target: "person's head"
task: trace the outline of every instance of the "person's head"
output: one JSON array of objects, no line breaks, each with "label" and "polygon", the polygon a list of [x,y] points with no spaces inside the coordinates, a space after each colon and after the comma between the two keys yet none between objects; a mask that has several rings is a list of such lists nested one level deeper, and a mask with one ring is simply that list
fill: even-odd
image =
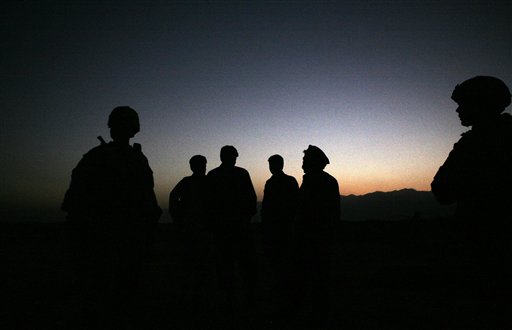
[{"label": "person's head", "polygon": [[268,159],[269,165],[269,169],[272,174],[276,174],[282,172],[283,170],[284,164],[284,160],[282,156],[275,154],[277,155],[273,155]]},{"label": "person's head", "polygon": [[508,88],[504,82],[497,78],[489,76],[476,76],[457,85],[453,91],[451,98],[458,104],[457,112],[463,126],[472,126],[486,121],[500,115],[511,102],[511,94]]},{"label": "person's head", "polygon": [[304,150],[304,154],[302,167],[305,173],[313,172],[322,171],[329,162],[329,160],[323,151],[319,148],[313,145],[309,145],[308,149]]},{"label": "person's head", "polygon": [[221,162],[223,165],[234,166],[236,163],[236,158],[238,157],[238,153],[235,147],[230,145],[226,145],[221,148],[220,155]]},{"label": "person's head", "polygon": [[135,134],[139,132],[140,128],[139,119],[137,112],[133,109],[127,106],[120,106],[113,109],[109,116],[107,125],[110,129],[110,134],[113,140],[120,140],[129,139],[136,135]]},{"label": "person's head", "polygon": [[189,160],[190,168],[194,174],[201,175],[205,175],[206,172],[207,158],[201,155],[195,155]]}]

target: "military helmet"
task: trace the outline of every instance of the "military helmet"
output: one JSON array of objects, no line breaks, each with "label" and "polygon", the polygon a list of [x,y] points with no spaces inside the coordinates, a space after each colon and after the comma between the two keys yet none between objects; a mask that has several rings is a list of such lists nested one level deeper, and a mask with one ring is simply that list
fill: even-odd
[{"label": "military helmet", "polygon": [[118,126],[124,126],[132,129],[132,133],[135,134],[140,131],[140,126],[138,114],[135,110],[128,106],[120,106],[113,109],[113,110],[109,116],[108,123],[108,127],[110,128]]},{"label": "military helmet", "polygon": [[465,81],[455,87],[451,97],[456,103],[467,102],[476,103],[477,105],[490,108],[497,111],[502,112],[511,102],[511,94],[509,89],[503,81],[497,78],[489,76],[476,76]]}]

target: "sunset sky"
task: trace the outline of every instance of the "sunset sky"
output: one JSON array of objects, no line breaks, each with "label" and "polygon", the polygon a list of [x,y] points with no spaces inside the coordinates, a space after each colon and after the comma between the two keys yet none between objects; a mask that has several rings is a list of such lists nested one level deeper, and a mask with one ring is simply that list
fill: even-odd
[{"label": "sunset sky", "polygon": [[168,192],[181,178],[190,174],[188,159],[196,153],[208,157],[208,170],[220,165],[219,152],[223,145],[235,145],[240,155],[237,164],[249,171],[260,200],[265,180],[270,176],[267,160],[272,154],[281,154],[285,160],[285,172],[302,181],[301,162],[304,150],[311,144],[323,149],[332,163],[325,170],[337,178],[343,195],[411,188],[428,191],[433,176],[465,128],[460,125],[451,96],[454,85],[476,75],[494,75],[512,87],[512,1],[473,1],[100,1],[4,2],[0,7],[0,24],[2,35],[1,74],[1,201],[3,206],[44,207],[59,208],[63,195],[69,184],[71,171],[86,151],[99,144],[96,136],[101,135],[108,140],[107,116],[116,105],[129,105],[139,112],[142,131],[131,141],[140,143],[152,167],[160,206],[166,209]]}]

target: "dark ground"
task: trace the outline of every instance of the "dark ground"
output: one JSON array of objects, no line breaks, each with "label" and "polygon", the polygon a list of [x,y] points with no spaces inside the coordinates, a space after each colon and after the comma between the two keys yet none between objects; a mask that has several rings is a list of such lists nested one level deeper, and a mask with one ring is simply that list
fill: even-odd
[{"label": "dark ground", "polygon": [[[338,238],[335,247],[331,288],[330,292],[332,309],[327,324],[331,329],[426,329],[457,328],[450,319],[464,298],[464,292],[449,275],[465,266],[456,256],[457,242],[456,224],[444,220],[426,221],[388,222],[341,222],[336,233]],[[2,329],[72,329],[73,302],[68,293],[71,285],[72,272],[67,261],[65,228],[62,223],[50,224],[1,224],[0,229],[2,287],[2,313],[0,320]],[[206,329],[225,329],[227,320],[222,308],[222,294],[215,289],[213,284],[207,285],[201,294],[208,297],[203,306],[192,306],[177,301],[177,240],[171,224],[160,224],[153,255],[144,283],[144,290],[140,306],[136,313],[146,329],[183,329],[194,328],[195,323]],[[259,252],[260,283],[254,313],[238,319],[234,327],[242,329],[292,329],[300,326],[300,322],[276,325],[271,316],[276,306],[271,299],[272,276],[266,260]],[[195,308],[202,309],[200,316],[191,317],[187,311]],[[255,224],[256,239],[259,232],[259,225]]]}]

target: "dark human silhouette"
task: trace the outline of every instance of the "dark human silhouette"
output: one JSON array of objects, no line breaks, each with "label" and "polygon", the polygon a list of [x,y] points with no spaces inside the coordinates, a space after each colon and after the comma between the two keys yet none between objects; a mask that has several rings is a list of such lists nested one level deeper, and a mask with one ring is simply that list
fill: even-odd
[{"label": "dark human silhouette", "polygon": [[195,155],[190,159],[189,164],[193,174],[182,179],[171,191],[169,197],[169,210],[174,226],[179,233],[179,251],[178,255],[180,290],[178,305],[182,308],[181,313],[189,318],[189,325],[204,319],[202,312],[206,309],[208,295],[206,291],[209,287],[208,282],[213,273],[210,269],[211,238],[207,207],[208,197],[208,190],[206,174],[207,159],[201,155]]},{"label": "dark human silhouette", "polygon": [[269,262],[273,272],[275,281],[274,292],[277,299],[276,303],[281,308],[286,308],[289,304],[289,293],[290,260],[290,243],[292,232],[292,227],[296,212],[299,187],[296,179],[292,176],[288,175],[283,172],[284,160],[280,155],[273,155],[268,159],[269,165],[269,169],[272,174],[271,178],[266,181],[264,189],[261,212],[263,247],[265,255]]},{"label": "dark human silhouette", "polygon": [[303,181],[299,191],[298,208],[295,226],[295,244],[296,267],[295,274],[297,281],[295,290],[298,296],[296,302],[300,304],[297,308],[298,315],[304,319],[304,324],[314,328],[321,328],[326,326],[330,306],[329,287],[330,268],[334,225],[340,219],[340,198],[338,182],[334,177],[324,171],[325,166],[330,162],[323,151],[315,146],[309,145],[304,154],[302,167],[304,171]]},{"label": "dark human silhouette", "polygon": [[[503,310],[509,303],[500,302],[500,297],[509,297],[510,261],[511,255],[510,243],[512,210],[512,116],[506,113],[502,113],[511,102],[511,94],[504,82],[494,77],[486,76],[476,76],[457,85],[452,94],[452,98],[458,105],[457,111],[462,125],[472,129],[464,133],[436,174],[431,184],[432,192],[441,204],[456,204],[455,216],[461,233],[458,243],[461,247],[458,255],[466,264],[456,275],[455,282],[463,286],[461,289],[467,297],[458,309],[462,311],[457,320],[476,327],[495,328],[505,326],[495,322],[506,319],[499,317],[497,313],[510,316],[510,310]],[[509,318],[507,326],[511,326]]]},{"label": "dark human silhouette", "polygon": [[251,228],[251,217],[257,213],[257,197],[249,173],[245,169],[235,166],[238,153],[235,147],[227,145],[221,148],[220,156],[221,162],[220,166],[207,173],[209,188],[209,208],[213,223],[214,242],[217,254],[216,266],[217,274],[222,288],[226,294],[228,305],[233,305],[234,301],[236,273],[237,268],[245,285],[245,302],[251,305],[257,277],[257,270],[254,258],[253,243]]},{"label": "dark human silhouette", "polygon": [[154,228],[161,214],[154,192],[152,171],[138,144],[130,145],[129,141],[139,130],[139,119],[135,110],[126,106],[113,108],[108,120],[112,142],[106,143],[100,138],[102,143],[85,154],[73,171],[70,185],[61,207],[67,214],[67,222],[71,231],[70,243],[73,265],[76,271],[76,297],[80,305],[80,320],[73,327],[97,328],[124,327],[130,322],[137,305],[137,296],[145,265],[147,261]]}]

